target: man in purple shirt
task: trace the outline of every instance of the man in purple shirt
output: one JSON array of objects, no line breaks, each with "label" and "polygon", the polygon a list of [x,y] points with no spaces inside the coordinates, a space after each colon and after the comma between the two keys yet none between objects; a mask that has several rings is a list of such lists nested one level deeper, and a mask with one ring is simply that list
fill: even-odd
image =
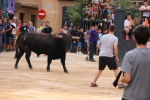
[{"label": "man in purple shirt", "polygon": [[95,28],[96,29],[92,30],[91,31],[88,38],[88,42],[90,46],[90,52],[89,57],[89,61],[93,62],[97,62],[93,59],[93,54],[95,46],[96,47],[98,36],[98,31],[97,33],[98,27],[99,26],[95,26]]}]

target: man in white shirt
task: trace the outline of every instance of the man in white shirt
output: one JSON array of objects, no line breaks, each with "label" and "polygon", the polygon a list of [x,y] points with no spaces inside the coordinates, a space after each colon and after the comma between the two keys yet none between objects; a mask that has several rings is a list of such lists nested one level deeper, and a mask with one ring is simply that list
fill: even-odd
[{"label": "man in white shirt", "polygon": [[[146,0],[144,0],[143,5],[144,3],[144,5],[140,7],[139,11],[142,11],[143,13],[142,19],[143,23],[144,26],[145,24],[145,18],[149,18],[150,16],[150,12],[147,11],[150,11],[150,6],[148,5],[148,1]],[[144,12],[145,11],[147,12]]]},{"label": "man in white shirt", "polygon": [[132,18],[131,14],[129,14],[128,13],[127,18],[124,22],[124,26],[125,36],[126,40],[129,40],[129,36],[131,33],[132,26],[134,26],[135,25],[131,18]]}]

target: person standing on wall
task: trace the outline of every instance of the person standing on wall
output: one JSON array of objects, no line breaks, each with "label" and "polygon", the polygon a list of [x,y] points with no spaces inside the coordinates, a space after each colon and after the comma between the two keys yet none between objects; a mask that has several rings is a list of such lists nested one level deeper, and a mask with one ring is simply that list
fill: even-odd
[{"label": "person standing on wall", "polygon": [[[148,3],[148,0],[144,0],[143,4],[144,5],[140,7],[139,10],[140,11],[142,11],[143,12],[142,19],[143,25],[145,25],[145,19],[148,18],[150,22],[150,12],[147,11],[150,11],[150,7]],[[144,12],[144,11],[145,11],[146,12]]]}]

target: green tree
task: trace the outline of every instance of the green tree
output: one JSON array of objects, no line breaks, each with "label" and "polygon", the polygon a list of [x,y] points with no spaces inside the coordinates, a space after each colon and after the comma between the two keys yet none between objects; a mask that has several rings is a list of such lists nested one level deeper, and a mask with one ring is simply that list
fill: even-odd
[{"label": "green tree", "polygon": [[89,1],[87,0],[76,0],[74,4],[69,6],[67,9],[67,12],[69,17],[71,21],[72,22],[77,25],[80,25],[81,21],[83,8],[83,4],[85,4]]},{"label": "green tree", "polygon": [[123,8],[127,9],[135,7],[133,5],[133,1],[131,0],[113,0],[112,4],[119,7],[119,8]]}]

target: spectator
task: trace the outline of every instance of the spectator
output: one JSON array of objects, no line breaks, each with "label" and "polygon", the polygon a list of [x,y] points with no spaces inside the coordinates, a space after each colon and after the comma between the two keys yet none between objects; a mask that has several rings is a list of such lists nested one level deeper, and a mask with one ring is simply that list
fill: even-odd
[{"label": "spectator", "polygon": [[80,39],[79,38],[78,44],[78,48],[76,49],[78,49],[77,53],[82,54],[81,51],[83,50],[84,38],[84,30],[82,29],[80,29],[80,31],[77,35]]},{"label": "spectator", "polygon": [[87,16],[86,17],[86,21],[88,19],[91,14],[90,11],[91,8],[90,7],[89,8],[87,4],[83,10],[84,12]]},{"label": "spectator", "polygon": [[16,27],[17,25],[17,31],[16,36],[18,37],[20,34],[20,27],[22,26],[21,21],[20,19],[17,19]]},{"label": "spectator", "polygon": [[131,14],[129,14],[128,13],[127,18],[124,22],[124,26],[125,36],[126,40],[129,40],[129,36],[131,33],[131,29],[133,25],[134,27],[134,23],[131,18],[132,18]]},{"label": "spectator", "polygon": [[105,28],[102,35],[105,35],[109,33],[107,28]]},{"label": "spectator", "polygon": [[96,62],[93,57],[94,49],[96,47],[98,36],[97,29],[98,31],[98,26],[95,26],[95,30],[92,30],[89,35],[88,40],[88,42],[90,46],[90,52],[89,57],[89,61],[94,62]]},{"label": "spectator", "polygon": [[16,47],[16,41],[17,33],[16,35],[17,31],[17,26],[15,22],[16,22],[16,18],[15,20],[14,18],[11,24],[13,28],[12,33],[12,50],[15,51]]},{"label": "spectator", "polygon": [[144,5],[140,7],[139,11],[143,11],[142,19],[143,23],[144,26],[145,24],[145,18],[148,18],[149,19],[150,12],[144,12],[145,11],[149,11],[150,10],[150,6],[148,5],[148,1],[146,0],[144,0]]},{"label": "spectator", "polygon": [[35,31],[35,27],[34,27],[32,22],[30,20],[29,22],[29,32],[31,32],[35,33],[36,29]]},{"label": "spectator", "polygon": [[29,28],[26,24],[26,21],[23,21],[23,24],[20,28],[20,33],[23,34],[27,32],[29,32]]},{"label": "spectator", "polygon": [[[76,53],[77,47],[77,40],[73,39],[71,45],[71,50],[70,48],[71,52]],[[75,27],[74,25],[74,29],[70,32],[71,36],[77,36],[78,33],[76,25]]]},{"label": "spectator", "polygon": [[121,68],[121,71],[124,73],[122,78],[121,79],[122,82],[128,84],[128,85],[125,89],[123,95],[122,100],[149,100],[150,98],[150,77],[150,61],[149,63],[150,55],[150,49],[146,47],[146,43],[147,43],[150,36],[150,31],[148,27],[142,25],[138,25],[134,30],[133,38],[136,43],[136,48],[126,53],[123,60]]},{"label": "spectator", "polygon": [[86,27],[84,34],[84,52],[87,52],[87,43],[88,45],[87,41],[88,43],[88,33],[87,35],[88,29]]},{"label": "spectator", "polygon": [[[7,43],[6,39],[7,39],[6,35],[9,34],[10,30],[12,29],[11,24],[10,26],[7,22],[7,18],[4,18],[3,22],[5,23],[3,23],[5,31],[3,34],[2,41],[3,39],[3,52],[6,48],[6,41]],[[11,34],[11,33],[10,32],[10,34]]]},{"label": "spectator", "polygon": [[88,62],[89,58],[90,48],[90,45],[88,41],[89,36],[92,30],[94,30],[94,26],[91,26],[89,31],[87,31],[87,42],[86,40],[87,44],[87,57],[85,58]]},{"label": "spectator", "polygon": [[68,34],[67,26],[68,25],[64,24],[63,29],[60,30],[60,33],[63,33]]},{"label": "spectator", "polygon": [[45,25],[46,27],[45,22],[42,22],[42,26],[41,24],[40,28],[41,34],[42,32],[42,31],[45,27]]},{"label": "spectator", "polygon": [[92,7],[90,13],[91,11],[91,19],[96,19],[96,18],[98,15],[98,5],[96,5]]},{"label": "spectator", "polygon": [[51,34],[53,30],[52,29],[49,25],[49,21],[46,21],[46,25],[44,29],[43,28],[42,32],[47,34]]},{"label": "spectator", "polygon": [[6,49],[7,53],[9,51],[11,51],[12,47],[11,42],[12,44],[12,39],[13,35],[12,34],[12,29],[15,27],[12,27],[11,22],[10,18],[8,21],[9,26],[10,24],[11,30],[7,31],[6,35],[7,39],[6,37],[7,43],[6,41],[7,47],[7,51]]},{"label": "spectator", "polygon": [[98,43],[99,43],[102,36],[101,30],[98,30],[98,34],[99,38],[97,41],[97,46],[96,53],[98,56],[98,51],[99,51],[98,47]]},{"label": "spectator", "polygon": [[2,36],[4,32],[4,27],[2,23],[2,19],[0,19],[0,54],[2,51]]},{"label": "spectator", "polygon": [[67,29],[70,35],[72,33],[70,33],[73,29],[73,23],[70,23],[70,27]]}]

